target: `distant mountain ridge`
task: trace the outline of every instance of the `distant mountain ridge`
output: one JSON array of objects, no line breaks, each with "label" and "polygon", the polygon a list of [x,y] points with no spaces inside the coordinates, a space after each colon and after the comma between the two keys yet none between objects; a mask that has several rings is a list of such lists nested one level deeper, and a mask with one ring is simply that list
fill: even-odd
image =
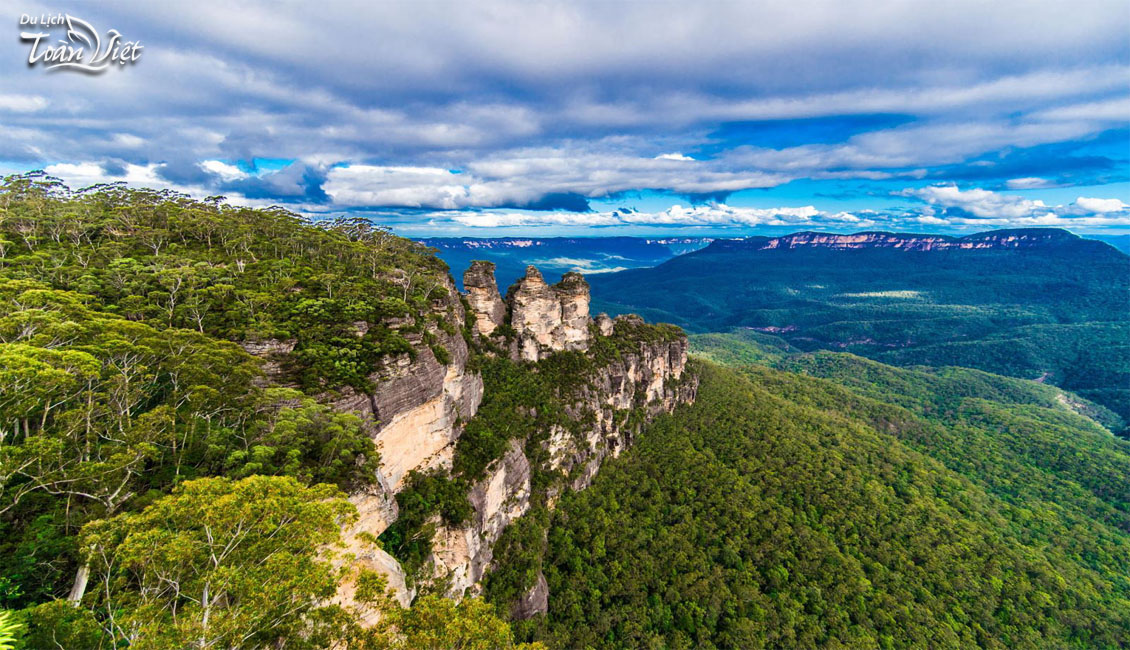
[{"label": "distant mountain ridge", "polygon": [[1130,234],[1091,234],[1085,236],[1086,238],[1101,241],[1107,243],[1124,253],[1130,254]]},{"label": "distant mountain ridge", "polygon": [[418,239],[426,246],[436,249],[436,254],[453,269],[466,269],[474,260],[485,260],[496,264],[495,274],[498,285],[504,289],[525,275],[527,265],[535,265],[542,271],[547,282],[557,282],[566,272],[575,271],[588,275],[609,273],[629,269],[656,266],[674,257],[706,247],[713,240],[709,238],[676,236],[646,238],[617,236],[613,237],[521,237],[477,238],[466,237],[448,238],[443,237]]},{"label": "distant mountain ridge", "polygon": [[847,235],[805,232],[784,236],[715,241],[707,248],[676,257],[657,266],[590,277],[595,309],[613,314],[637,313],[650,320],[672,322],[694,333],[752,331],[774,336],[801,350],[843,350],[895,365],[963,366],[1026,379],[1037,379],[1075,392],[1130,419],[1130,257],[1105,242],[1082,238],[1061,229],[1035,228],[991,231],[962,236],[868,232]]},{"label": "distant mountain ridge", "polygon": [[732,240],[715,240],[708,248],[709,252],[744,250],[762,250],[808,248],[852,249],[885,248],[913,251],[992,249],[1013,249],[1041,247],[1093,241],[1084,239],[1065,230],[1054,228],[1029,228],[987,231],[959,237],[933,234],[897,233],[882,231],[868,231],[850,234],[840,234],[805,231],[779,237],[758,236]]}]

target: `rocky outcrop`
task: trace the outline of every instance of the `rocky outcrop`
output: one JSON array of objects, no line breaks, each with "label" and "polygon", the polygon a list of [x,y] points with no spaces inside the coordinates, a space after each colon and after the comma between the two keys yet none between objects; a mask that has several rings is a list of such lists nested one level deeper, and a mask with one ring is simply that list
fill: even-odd
[{"label": "rocky outcrop", "polygon": [[[405,332],[404,336],[413,347],[415,353],[405,353],[387,358],[380,369],[369,378],[374,387],[371,392],[363,393],[347,389],[331,402],[337,409],[357,413],[367,424],[381,454],[380,480],[394,492],[399,491],[408,472],[436,467],[450,467],[453,446],[460,432],[458,424],[474,415],[482,398],[483,385],[481,375],[465,370],[469,354],[467,344],[459,334],[451,334],[433,324],[425,332]],[[435,306],[435,312],[455,321],[449,324],[458,333],[465,316],[455,288],[448,278],[448,296]],[[437,342],[451,358],[442,364],[425,340],[428,336]]]},{"label": "rocky outcrop", "polygon": [[[460,334],[466,319],[462,304],[451,277],[444,276],[427,318],[420,325],[410,318],[388,321],[382,324],[401,333],[414,351],[387,357],[369,379],[373,389],[365,393],[348,388],[321,397],[336,409],[359,414],[381,455],[378,473],[371,484],[348,495],[360,514],[357,523],[344,533],[345,544],[357,567],[371,569],[385,576],[397,599],[406,605],[414,596],[397,561],[371,542],[398,518],[395,494],[401,490],[409,471],[451,467],[455,444],[465,422],[475,415],[483,395],[482,376],[467,369],[469,353],[467,343]],[[244,345],[250,352],[259,354],[274,371],[294,346],[293,341],[271,341]],[[354,587],[348,579],[341,585],[336,600],[351,605]],[[362,322],[351,324],[362,335],[371,324]],[[360,607],[362,618],[375,616],[375,612]],[[441,348],[447,353],[441,363],[434,350]]]},{"label": "rocky outcrop", "polygon": [[[570,488],[577,490],[587,488],[605,458],[617,456],[630,445],[640,426],[627,426],[629,415],[636,409],[642,410],[644,422],[661,413],[670,412],[679,404],[693,402],[697,389],[697,381],[683,381],[689,346],[685,336],[671,341],[640,344],[637,353],[625,354],[595,374],[588,385],[581,390],[581,397],[570,409],[574,418],[591,420],[592,424],[579,435],[559,428],[550,433],[548,447],[551,468],[571,476]],[[639,317],[622,316],[615,319],[618,327],[630,327]]]},{"label": "rocky outcrop", "polygon": [[548,606],[549,588],[544,574],[539,570],[535,583],[522,598],[513,604],[510,611],[512,619],[521,620],[530,618],[536,615],[548,613]]},{"label": "rocky outcrop", "polygon": [[588,285],[579,273],[566,273],[559,284],[549,286],[535,267],[528,266],[526,275],[507,292],[512,326],[516,333],[516,356],[523,360],[535,362],[553,352],[564,350],[584,350],[588,348],[590,319],[589,312],[590,297]]},{"label": "rocky outcrop", "polygon": [[[414,351],[388,357],[369,378],[373,388],[367,392],[345,389],[322,397],[337,409],[360,414],[382,457],[373,482],[349,495],[360,515],[356,525],[344,533],[345,551],[340,560],[384,575],[395,597],[404,605],[415,597],[417,579],[443,588],[452,598],[481,592],[481,579],[492,566],[495,545],[506,528],[531,509],[531,463],[524,450],[525,440],[511,440],[504,454],[488,466],[483,476],[472,484],[468,497],[473,514],[463,526],[447,527],[438,519],[425,575],[407,576],[397,561],[373,542],[398,518],[396,498],[412,470],[451,469],[456,442],[483,400],[483,377],[468,368],[470,349],[462,334],[467,316],[450,277],[423,323],[405,319],[381,324],[399,331]],[[694,398],[696,383],[685,375],[687,339],[676,330],[655,330],[660,336],[633,337],[635,329],[648,327],[637,317],[600,315],[595,322],[589,315],[590,289],[581,274],[567,273],[558,284],[549,286],[534,267],[511,289],[505,302],[499,297],[491,263],[476,262],[464,276],[467,303],[476,321],[475,340],[491,341],[488,353],[509,353],[517,360],[537,362],[558,351],[587,351],[597,336],[617,337],[615,344],[606,341],[606,353],[562,400],[570,425],[545,432],[540,470],[556,474],[551,492],[540,492],[540,499],[554,499],[562,490],[587,488],[603,460],[626,449],[648,419]],[[548,591],[543,575],[514,606],[517,617],[546,611]],[[294,342],[271,341],[250,346],[278,371]],[[349,578],[343,582],[334,600],[353,606],[356,584]],[[361,606],[359,615],[370,624],[378,614]],[[372,325],[363,322],[351,324],[362,334]]]},{"label": "rocky outcrop", "polygon": [[464,273],[463,283],[471,310],[475,317],[475,326],[480,335],[489,337],[497,327],[503,324],[506,312],[505,305],[500,297],[494,273],[495,264],[485,261],[473,261],[471,267]]},{"label": "rocky outcrop", "polygon": [[[567,398],[565,409],[574,426],[553,426],[543,444],[549,460],[544,468],[559,478],[547,494],[552,502],[563,489],[586,489],[604,460],[622,452],[651,418],[694,399],[698,383],[685,375],[689,342],[683,334],[657,338],[634,336],[647,327],[637,315],[620,316],[614,320],[602,315],[595,330],[618,338],[621,347],[615,358],[594,366]],[[433,584],[442,585],[447,595],[456,598],[481,592],[481,579],[491,567],[494,546],[507,526],[528,511],[531,502],[530,465],[519,441],[513,440],[504,456],[487,467],[486,476],[475,484],[469,496],[474,513],[469,523],[456,529],[441,529],[434,539],[430,570]],[[537,348],[519,347],[518,359],[533,361],[553,351],[591,345],[588,312],[588,286],[578,274],[568,274],[559,285],[550,288],[536,271],[529,273],[509,294],[516,337],[537,341]],[[519,617],[544,611],[549,593],[543,577],[514,607]],[[583,326],[585,338],[571,334]]]},{"label": "rocky outcrop", "polygon": [[[346,541],[345,557],[351,559],[353,568],[373,571],[385,577],[394,599],[403,607],[409,606],[416,595],[416,590],[408,586],[404,572],[397,560],[386,552],[370,542],[356,536],[349,536]],[[357,607],[356,600],[357,586],[357,572],[350,572],[339,586],[338,590],[333,599],[333,603],[354,607],[363,625],[372,625],[379,621],[380,616],[379,611],[366,607]]]},{"label": "rocky outcrop", "polygon": [[595,319],[595,323],[601,336],[609,336],[613,333],[614,325],[613,319],[609,317],[606,313],[600,313]]},{"label": "rocky outcrop", "polygon": [[286,376],[283,368],[286,358],[290,355],[297,343],[296,339],[279,340],[274,339],[241,342],[241,345],[246,352],[261,359],[264,376],[256,381],[265,386],[269,384],[297,387],[297,385]]},{"label": "rocky outcrop", "polygon": [[554,288],[561,306],[561,323],[559,333],[551,345],[551,349],[584,350],[588,348],[590,332],[589,327],[592,322],[589,314],[590,300],[590,288],[580,273],[569,272],[564,274],[561,280]]}]

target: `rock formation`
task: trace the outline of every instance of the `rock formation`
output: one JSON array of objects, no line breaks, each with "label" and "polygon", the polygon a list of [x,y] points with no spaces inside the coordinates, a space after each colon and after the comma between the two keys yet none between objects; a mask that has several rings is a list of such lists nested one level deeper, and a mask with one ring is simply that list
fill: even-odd
[{"label": "rock formation", "polygon": [[559,284],[549,286],[535,267],[528,266],[526,275],[507,292],[511,316],[511,324],[517,334],[517,357],[527,361],[537,361],[555,351],[568,350],[587,350],[589,341],[589,325],[591,321],[589,314],[589,287],[580,274],[574,272],[566,273]]},{"label": "rock formation", "polygon": [[[544,446],[550,459],[547,469],[568,480],[551,492],[588,487],[604,459],[616,456],[629,446],[645,421],[694,399],[697,383],[684,377],[688,348],[687,338],[681,334],[668,340],[642,341],[607,364],[593,370],[582,387],[569,398],[566,410],[572,420],[585,423],[577,432],[554,426]],[[512,441],[506,454],[488,467],[485,477],[475,484],[469,496],[474,513],[470,522],[456,529],[441,528],[434,541],[431,569],[435,580],[445,585],[449,597],[480,593],[480,580],[491,565],[494,545],[507,526],[530,508],[530,464],[518,441]],[[536,361],[560,350],[586,350],[590,346],[589,287],[580,274],[568,273],[558,285],[549,286],[532,266],[508,294],[513,331],[519,345],[511,349],[516,360]],[[629,340],[634,329],[644,324],[640,316],[628,315],[612,319],[602,313],[595,329],[603,336],[622,335]],[[537,583],[515,607],[516,615],[526,617],[545,610],[549,589]],[[633,412],[642,413],[642,419],[630,420]]]},{"label": "rock formation", "polygon": [[600,313],[595,319],[596,325],[601,336],[610,336],[613,332],[614,325],[613,321],[614,320],[604,313]]},{"label": "rock formation", "polygon": [[[694,399],[697,382],[685,375],[687,339],[675,330],[667,337],[631,339],[632,331],[643,324],[639,317],[621,316],[614,320],[603,314],[594,322],[589,313],[589,286],[579,273],[567,273],[558,284],[549,286],[533,266],[502,301],[489,262],[475,262],[464,275],[465,297],[476,322],[474,340],[492,343],[483,349],[501,351],[520,361],[537,362],[558,351],[586,351],[597,335],[622,337],[616,357],[592,368],[581,388],[568,396],[565,411],[578,425],[571,432],[556,429],[546,432],[544,445],[549,465],[539,467],[563,477],[555,491],[587,488],[603,460],[626,449],[647,419]],[[433,301],[432,313],[425,323],[387,322],[383,325],[400,331],[415,351],[388,357],[370,379],[373,389],[365,393],[347,389],[324,398],[336,408],[361,415],[382,456],[374,483],[349,495],[361,515],[355,526],[345,532],[346,552],[356,566],[383,573],[400,604],[409,604],[417,591],[395,558],[371,542],[398,519],[396,496],[411,471],[451,468],[456,443],[466,422],[475,416],[483,396],[483,377],[468,368],[469,346],[461,334],[467,317],[453,282],[446,277],[443,296]],[[521,440],[512,440],[503,456],[491,463],[467,495],[474,514],[465,525],[448,529],[438,520],[426,574],[415,578],[445,587],[448,595],[456,598],[481,592],[481,580],[492,564],[493,548],[507,526],[530,509],[532,467]],[[543,576],[514,607],[516,617],[544,612],[549,594]],[[275,371],[293,346],[293,342],[269,342],[254,348]],[[356,585],[346,579],[334,600],[351,605]],[[366,623],[373,623],[378,613],[360,608]],[[433,351],[437,345],[447,351],[442,362]],[[370,324],[356,323],[361,332]]]},{"label": "rock formation", "polygon": [[501,299],[494,274],[495,264],[485,261],[474,261],[469,269],[464,273],[463,282],[468,302],[476,319],[476,328],[481,336],[490,336],[498,326],[503,324],[506,312],[505,305]]}]

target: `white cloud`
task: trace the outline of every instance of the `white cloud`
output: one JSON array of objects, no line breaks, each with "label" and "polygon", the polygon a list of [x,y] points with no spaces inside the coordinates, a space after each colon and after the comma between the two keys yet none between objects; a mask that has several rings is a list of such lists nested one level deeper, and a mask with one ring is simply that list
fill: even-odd
[{"label": "white cloud", "polygon": [[476,187],[481,187],[474,179],[442,168],[377,166],[373,165],[349,165],[330,169],[323,189],[338,205],[425,207],[444,209],[457,209],[473,205],[471,197]]},{"label": "white cloud", "polygon": [[[134,164],[127,164],[120,170],[110,171],[100,164],[91,162],[59,163],[45,166],[43,171],[62,180],[69,188],[78,189],[98,184],[123,183],[130,187],[160,190],[171,190],[199,198],[207,197],[212,193],[210,188],[198,185],[183,185],[170,182],[159,174],[164,163]],[[229,193],[227,197],[231,203],[239,205],[254,205],[258,207],[265,207],[279,203],[275,201],[252,201],[237,193]]]},{"label": "white cloud", "polygon": [[1016,178],[1007,180],[1005,184],[1010,189],[1019,190],[1045,188],[1053,185],[1053,183],[1047,179],[1036,177],[1024,177],[1022,178]]},{"label": "white cloud", "polygon": [[[159,189],[175,189],[158,175],[160,164],[139,165],[127,164],[122,173],[110,173],[99,164],[91,162],[81,163],[60,163],[46,166],[44,170],[47,174],[59,178],[71,188],[76,189],[102,183],[124,182],[133,187]],[[201,190],[196,188],[197,195],[202,195]]]},{"label": "white cloud", "polygon": [[840,226],[845,223],[863,227],[874,225],[874,221],[846,213],[828,213],[811,206],[764,208],[739,207],[722,204],[695,206],[674,205],[659,212],[643,212],[622,210],[586,213],[535,212],[471,212],[430,214],[431,218],[448,219],[467,227],[480,228],[563,226],[591,227],[630,226],[734,227],[773,226],[796,226],[813,227],[825,224]]},{"label": "white cloud", "polygon": [[715,194],[775,186],[791,180],[791,176],[757,171],[730,171],[718,161],[678,160],[640,157],[624,153],[609,153],[570,149],[539,148],[518,150],[468,162],[461,173],[437,167],[358,165],[339,166],[329,169],[323,189],[338,205],[366,207],[405,207],[447,209],[512,207],[529,204],[548,194],[574,194],[591,198],[598,198],[625,191],[652,189],[688,194]]},{"label": "white cloud", "polygon": [[36,95],[10,94],[0,94],[0,110],[8,111],[16,113],[32,113],[41,111],[47,107],[49,103],[48,99],[44,97]]},{"label": "white cloud", "polygon": [[933,185],[922,188],[902,190],[901,195],[918,198],[932,205],[959,208],[977,217],[1015,219],[1031,216],[1035,212],[1049,212],[1047,206],[1041,200],[1032,200],[1017,196],[1002,195],[988,190],[981,189],[961,190],[955,185]]},{"label": "white cloud", "polygon": [[107,175],[101,166],[95,163],[86,162],[84,163],[62,163],[46,166],[43,170],[48,174],[61,179],[69,186],[73,188],[79,188],[107,181]]},{"label": "white cloud", "polygon": [[1119,122],[1123,124],[1130,122],[1130,97],[1119,97],[1111,99],[1095,102],[1080,103],[1039,111],[1033,114],[1034,119],[1047,120],[1081,120]]},{"label": "white cloud", "polygon": [[249,175],[238,167],[218,160],[206,160],[199,163],[199,167],[208,172],[216,175],[226,182],[246,179]]},{"label": "white cloud", "polygon": [[920,223],[960,225],[974,224],[1016,226],[1102,226],[1117,225],[1130,226],[1130,206],[1119,199],[1078,197],[1073,203],[1066,205],[1050,206],[1041,201],[1013,195],[1006,195],[978,188],[963,191],[954,185],[934,185],[902,190],[899,195],[920,199],[930,206],[959,209],[968,216],[935,216],[932,210],[917,219]]},{"label": "white cloud", "polygon": [[1073,204],[1079,210],[1084,213],[1095,213],[1104,214],[1114,212],[1126,211],[1129,206],[1121,200],[1114,198],[1107,199],[1097,198],[1078,197]]},{"label": "white cloud", "polygon": [[133,149],[139,148],[146,143],[145,139],[129,133],[115,133],[112,138],[113,143],[122,147]]},{"label": "white cloud", "polygon": [[689,161],[693,161],[696,159],[677,152],[667,153],[661,154],[655,157],[655,159],[660,160]]}]

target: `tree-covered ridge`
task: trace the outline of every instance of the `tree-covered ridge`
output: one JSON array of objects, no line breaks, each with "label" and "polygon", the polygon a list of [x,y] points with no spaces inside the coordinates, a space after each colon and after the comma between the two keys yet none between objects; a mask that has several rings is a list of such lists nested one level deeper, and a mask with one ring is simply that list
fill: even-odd
[{"label": "tree-covered ridge", "polygon": [[[983,233],[981,240],[1027,237],[1032,240],[1027,247],[941,250],[906,250],[861,244],[859,250],[810,247],[764,249],[767,237],[734,242],[718,241],[706,249],[680,256],[652,269],[637,269],[591,278],[595,307],[613,313],[632,311],[651,319],[675,323],[699,334],[748,328],[781,338],[798,349],[846,351],[896,365],[959,365],[1063,386],[1130,419],[1130,257],[1101,242],[1081,239],[1062,230],[1035,229]],[[914,239],[912,235],[890,235],[897,239]]]},{"label": "tree-covered ridge", "polygon": [[[402,334],[444,317],[433,313],[433,302],[448,295],[447,267],[424,247],[359,219],[313,225],[286,210],[239,208],[218,200],[198,201],[173,193],[100,185],[74,193],[50,177],[32,174],[7,177],[0,186],[0,269],[6,279],[34,279],[55,288],[92,295],[102,310],[157,329],[180,328],[234,341],[284,339],[296,341],[289,371],[305,388],[316,390],[347,385],[363,389],[384,355],[411,351]],[[411,321],[395,330],[387,326],[392,318]]]},{"label": "tree-covered ridge", "polygon": [[[991,395],[965,398],[971,411],[949,437],[926,444],[920,441],[950,427],[945,414],[880,403],[824,380],[763,368],[751,369],[747,375],[707,365],[696,403],[656,422],[631,450],[605,468],[590,489],[564,497],[548,529],[544,565],[552,598],[547,619],[527,622],[526,632],[566,647],[879,647],[1120,648],[1130,627],[1130,532],[1126,527],[1126,485],[1130,484],[1130,448],[1099,428],[1049,410],[1014,410]],[[992,445],[993,431],[1010,426],[1018,438],[1049,426],[1062,449],[1018,455],[1010,444]],[[1066,453],[1104,458],[1097,472],[1067,462],[1030,486],[1026,485],[1047,461]],[[933,394],[929,383],[915,384],[911,374],[901,388],[883,387],[909,401]],[[978,435],[986,442],[963,454],[965,441]]]},{"label": "tree-covered ridge", "polygon": [[260,363],[236,345],[189,330],[172,328],[159,331],[147,325],[93,309],[91,296],[52,289],[32,280],[0,280],[0,405],[0,429],[4,433],[0,454],[0,524],[4,532],[0,552],[4,578],[2,596],[6,605],[26,603],[60,593],[76,571],[75,535],[85,522],[142,506],[181,480],[213,475],[286,474],[311,482],[331,482],[346,486],[368,481],[378,457],[357,416],[335,412],[292,389],[263,386]]},{"label": "tree-covered ridge", "polygon": [[[358,220],[314,225],[281,210],[236,208],[218,199],[199,202],[171,193],[101,186],[74,193],[42,173],[6,178],[0,188],[0,608],[20,608],[21,648],[335,647],[400,648],[449,643],[511,648],[509,627],[479,603],[454,608],[425,599],[415,612],[385,600],[383,582],[374,575],[355,576],[358,604],[377,606],[387,614],[384,625],[363,631],[352,610],[328,603],[349,561],[333,561],[343,527],[357,515],[340,491],[373,482],[379,457],[361,419],[320,402],[340,388],[365,389],[386,355],[416,354],[409,336],[443,356],[434,331],[454,332],[459,321],[445,266],[422,247]],[[265,364],[238,344],[294,347],[292,353]]]}]

